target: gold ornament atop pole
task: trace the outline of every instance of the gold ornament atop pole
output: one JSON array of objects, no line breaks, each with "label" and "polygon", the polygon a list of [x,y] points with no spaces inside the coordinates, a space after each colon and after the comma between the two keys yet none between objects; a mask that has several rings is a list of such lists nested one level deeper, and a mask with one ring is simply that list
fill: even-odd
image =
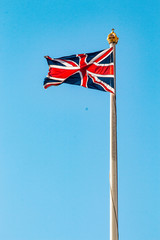
[{"label": "gold ornament atop pole", "polygon": [[114,28],[113,28],[111,33],[108,35],[107,40],[109,44],[113,43],[117,44],[119,39],[114,31]]}]

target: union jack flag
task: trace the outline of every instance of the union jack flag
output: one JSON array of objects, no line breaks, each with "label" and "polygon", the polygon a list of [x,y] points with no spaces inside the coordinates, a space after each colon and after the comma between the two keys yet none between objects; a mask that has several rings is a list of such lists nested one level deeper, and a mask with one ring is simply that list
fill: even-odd
[{"label": "union jack flag", "polygon": [[70,56],[58,58],[51,58],[48,56],[45,57],[47,60],[49,67],[49,72],[47,76],[44,81],[44,88],[46,89],[51,86],[56,86],[65,83],[79,85],[88,88],[97,89],[103,91],[108,91],[114,94],[114,73],[113,52],[113,48],[103,50],[92,53],[72,55]]}]

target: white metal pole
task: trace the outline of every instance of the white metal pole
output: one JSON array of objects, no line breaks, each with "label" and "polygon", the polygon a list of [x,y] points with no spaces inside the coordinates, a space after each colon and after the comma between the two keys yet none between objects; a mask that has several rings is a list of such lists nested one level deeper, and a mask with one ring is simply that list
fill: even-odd
[{"label": "white metal pole", "polygon": [[110,93],[110,240],[118,240],[118,179],[117,158],[117,122],[116,101],[116,45],[118,41],[118,39],[115,33],[114,34],[114,29],[111,30],[113,31],[109,34],[107,39],[110,45],[110,47],[113,47],[113,51],[114,71],[114,84],[115,94]]}]

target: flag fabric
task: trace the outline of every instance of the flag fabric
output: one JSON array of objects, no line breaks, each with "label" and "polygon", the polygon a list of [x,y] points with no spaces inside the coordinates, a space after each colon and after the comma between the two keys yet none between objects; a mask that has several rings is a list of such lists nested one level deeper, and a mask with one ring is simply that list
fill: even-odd
[{"label": "flag fabric", "polygon": [[114,94],[114,73],[113,52],[113,48],[103,50],[92,53],[72,55],[70,56],[58,58],[51,58],[48,56],[44,56],[47,60],[49,67],[49,72],[47,76],[44,81],[44,88],[46,89],[51,86],[56,86],[65,83],[71,84],[78,85],[88,88],[97,89],[103,91],[108,91]]}]

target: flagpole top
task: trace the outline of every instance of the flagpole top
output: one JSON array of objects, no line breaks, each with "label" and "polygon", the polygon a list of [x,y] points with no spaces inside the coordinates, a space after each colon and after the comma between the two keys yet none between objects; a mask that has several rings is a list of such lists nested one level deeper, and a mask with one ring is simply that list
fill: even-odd
[{"label": "flagpole top", "polygon": [[109,44],[113,43],[117,44],[119,39],[114,31],[114,28],[113,28],[111,33],[108,35],[107,40]]}]

